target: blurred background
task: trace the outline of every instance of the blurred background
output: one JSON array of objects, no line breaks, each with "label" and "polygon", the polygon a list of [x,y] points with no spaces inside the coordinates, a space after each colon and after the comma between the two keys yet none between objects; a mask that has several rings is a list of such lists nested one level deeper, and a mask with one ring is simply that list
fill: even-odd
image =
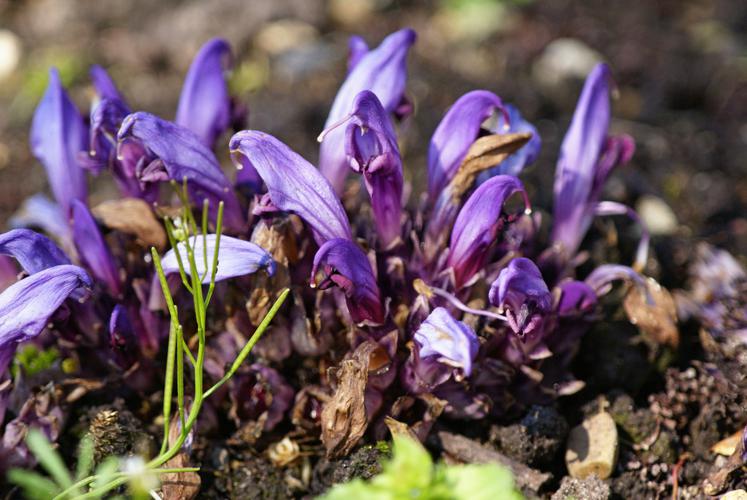
[{"label": "blurred background", "polygon": [[[360,34],[374,47],[389,32],[409,25],[420,35],[410,58],[409,94],[416,104],[416,114],[404,124],[402,136],[407,175],[420,191],[426,167],[425,154],[430,136],[447,107],[464,92],[477,88],[489,89],[515,105],[538,127],[544,143],[540,160],[523,176],[532,189],[531,198],[542,207],[551,208],[553,173],[558,149],[586,74],[597,60],[606,60],[612,67],[618,89],[612,131],[633,134],[638,147],[632,163],[618,171],[609,184],[607,197],[635,205],[654,233],[687,242],[699,237],[747,256],[747,5],[744,0],[609,0],[605,1],[445,0],[434,2],[382,0],[216,0],[212,1],[122,0],[0,0],[0,221],[3,225],[26,196],[47,188],[43,168],[29,155],[28,136],[31,115],[46,86],[48,66],[57,66],[77,105],[87,114],[91,96],[87,70],[95,62],[108,69],[133,108],[173,118],[183,78],[197,49],[212,36],[224,36],[233,46],[237,64],[231,80],[232,92],[250,105],[249,126],[272,133],[314,162],[319,148],[315,141],[344,75],[349,34]],[[689,245],[664,246],[660,258],[682,258]],[[97,180],[94,203],[107,195],[108,186]]]}]

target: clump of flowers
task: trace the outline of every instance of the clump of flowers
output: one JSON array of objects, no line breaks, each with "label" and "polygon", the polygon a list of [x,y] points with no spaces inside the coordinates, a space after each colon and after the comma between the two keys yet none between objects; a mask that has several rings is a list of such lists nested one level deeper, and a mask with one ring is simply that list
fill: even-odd
[{"label": "clump of flowers", "polygon": [[[182,352],[194,367],[200,362],[211,385],[197,428],[215,428],[227,414],[246,440],[274,429],[283,421],[321,440],[330,456],[348,453],[366,433],[381,434],[384,416],[406,419],[423,439],[435,418],[470,419],[507,415],[521,407],[578,391],[583,384],[567,371],[581,337],[597,316],[597,301],[620,279],[645,291],[648,283],[638,273],[646,262],[648,238],[644,227],[634,267],[606,263],[582,278],[576,271],[587,257],[580,248],[595,216],[636,214],[625,205],[601,200],[604,183],[615,167],[629,161],[634,149],[631,137],[609,135],[611,70],[601,63],[588,76],[560,152],[555,175],[555,200],[549,239],[542,236],[542,218],[533,209],[519,174],[538,157],[541,138],[517,109],[486,89],[468,92],[449,108],[433,133],[428,150],[428,185],[422,194],[405,199],[405,159],[400,152],[396,126],[415,109],[407,96],[407,55],[417,36],[404,28],[370,49],[359,37],[352,38],[348,71],[320,136],[318,168],[267,132],[243,129],[247,111],[230,96],[224,75],[230,64],[230,48],[224,40],[211,40],[201,49],[187,75],[174,122],[131,108],[102,67],[91,68],[95,98],[86,121],[66,94],[54,69],[31,126],[31,150],[46,169],[54,201],[38,195],[27,201],[14,221],[20,227],[0,236],[2,282],[9,284],[0,297],[0,415],[13,400],[27,403],[11,405],[0,449],[2,466],[28,465],[31,456],[18,448],[24,428],[39,427],[51,441],[59,436],[72,401],[62,392],[34,392],[23,377],[10,378],[8,369],[20,344],[57,349],[60,357],[52,378],[63,387],[65,378],[106,380],[144,397],[158,390],[163,378],[160,361],[167,347]],[[292,295],[255,349],[252,365],[232,365],[246,342],[286,287]],[[87,176],[110,175],[123,197],[90,207],[87,193]],[[225,174],[213,150],[218,138],[234,125],[238,130],[228,143],[236,174],[233,181]],[[204,210],[202,220],[173,206],[187,203]],[[201,374],[180,371],[187,385],[202,386]],[[195,315],[198,327],[182,327],[174,319]],[[180,418],[191,414],[180,392]],[[161,280],[153,271],[154,260],[163,267]],[[209,256],[217,256],[211,278]],[[209,233],[222,225],[222,238]]]}]

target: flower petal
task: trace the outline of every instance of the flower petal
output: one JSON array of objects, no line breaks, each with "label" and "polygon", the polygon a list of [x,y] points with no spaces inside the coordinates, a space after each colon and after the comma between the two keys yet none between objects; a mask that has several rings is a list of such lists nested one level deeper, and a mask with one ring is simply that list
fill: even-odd
[{"label": "flower petal", "polygon": [[[266,251],[254,243],[227,236],[221,235],[219,245],[218,268],[216,274],[216,282],[231,278],[254,273],[261,268],[266,269],[269,275],[273,275],[277,264]],[[203,236],[193,236],[190,243],[194,253],[198,273],[203,276],[202,283],[206,284],[210,283],[213,258],[215,250],[216,234],[208,234],[205,238],[207,245],[203,245]],[[177,257],[173,249],[168,251],[162,259],[161,263],[166,274],[179,272]],[[180,242],[178,245],[185,272],[189,275],[190,271],[187,259],[187,250],[184,242]],[[207,266],[204,257],[207,248]]]},{"label": "flower petal", "polygon": [[204,44],[194,59],[187,74],[181,93],[175,119],[176,123],[193,131],[203,142],[207,147],[212,147],[218,137],[231,125],[231,102],[224,73],[230,64],[231,56],[231,50],[227,41],[220,38],[214,38]]},{"label": "flower petal", "polygon": [[428,191],[430,200],[435,200],[439,193],[456,173],[464,158],[472,145],[478,137],[482,124],[496,112],[503,110],[503,104],[500,98],[491,92],[483,90],[476,90],[468,93],[459,98],[447,112],[439,124],[431,139],[428,154]]},{"label": "flower petal", "polygon": [[235,134],[230,141],[230,149],[234,163],[239,169],[250,167],[255,168],[266,185],[273,205],[283,211],[294,213],[303,219],[313,232],[318,245],[335,238],[353,239],[347,216],[338,198],[325,178],[311,164],[274,137],[259,131],[246,130]]},{"label": "flower petal", "polygon": [[453,318],[449,312],[443,307],[437,307],[430,314],[414,334],[414,340],[420,345],[419,358],[426,358],[430,356],[438,356],[438,362],[461,369],[464,376],[470,376],[473,362],[479,349],[479,343],[475,332],[464,323]]},{"label": "flower petal", "polygon": [[348,45],[349,52],[348,57],[348,75],[360,61],[370,50],[367,43],[361,36],[354,35],[349,38]]},{"label": "flower petal", "polygon": [[401,231],[400,221],[403,184],[402,164],[396,136],[389,116],[374,93],[366,90],[358,94],[354,102],[349,124],[346,128],[345,148],[350,168],[363,174],[365,182],[371,201],[376,228],[383,248],[388,248],[399,238]]},{"label": "flower petal", "polygon": [[320,247],[315,256],[311,276],[311,285],[323,290],[335,285],[341,288],[345,294],[347,304],[352,318],[356,324],[367,320],[376,323],[382,323],[384,319],[384,310],[376,280],[370,263],[366,255],[355,243],[348,239],[339,238],[328,241]]},{"label": "flower petal", "polygon": [[608,138],[608,131],[610,120],[610,70],[606,64],[598,64],[587,78],[573,116],[571,124],[563,141],[555,175],[552,241],[560,244],[567,260],[576,252],[594,217],[594,206],[600,195],[604,183],[614,167],[629,160],[634,150],[633,140],[628,137]]},{"label": "flower petal", "polygon": [[516,334],[522,337],[536,330],[544,317],[552,311],[552,297],[538,267],[530,260],[526,258],[515,258],[501,272],[496,280],[492,283],[489,293],[489,300],[494,305],[505,309],[509,325]]},{"label": "flower petal", "polygon": [[59,265],[70,264],[70,260],[60,248],[49,238],[29,229],[15,229],[0,235],[0,254],[13,256],[28,274],[32,274],[48,268]]},{"label": "flower petal", "polygon": [[505,175],[499,175],[490,179],[478,187],[465,203],[457,216],[451,236],[449,253],[447,263],[454,271],[457,288],[459,288],[478,272],[485,263],[489,249],[496,240],[498,232],[503,226],[501,215],[505,201],[514,193],[521,192],[528,208],[528,202],[523,185],[516,177]]},{"label": "flower petal", "polygon": [[0,351],[12,344],[28,340],[38,335],[47,325],[50,317],[69,296],[78,289],[82,287],[90,288],[92,284],[90,279],[84,270],[79,267],[71,265],[59,265],[38,272],[8,287],[0,296]]},{"label": "flower petal", "polygon": [[30,141],[32,153],[42,164],[45,168],[51,189],[57,202],[62,207],[64,214],[69,211],[70,204],[73,199],[85,201],[87,196],[87,189],[85,173],[78,161],[80,152],[87,150],[88,131],[82,117],[62,86],[57,70],[53,68],[49,74],[49,83],[45,93],[34,114],[30,134]]},{"label": "flower petal", "polygon": [[[371,90],[376,95],[387,112],[394,112],[403,100],[407,75],[406,60],[409,49],[415,41],[416,35],[412,29],[403,29],[387,36],[378,47],[367,52],[359,58],[339,90],[325,124],[325,129],[338,122],[350,112],[355,98],[362,90]],[[320,147],[319,169],[331,184],[337,193],[341,193],[347,172],[347,164],[344,152],[344,130],[335,129],[331,131]],[[358,46],[355,53],[359,54],[363,51]]]},{"label": "flower petal", "polygon": [[136,112],[126,117],[118,134],[118,155],[122,156],[122,149],[140,145],[146,150],[139,158],[136,156],[130,160],[136,163],[136,176],[143,185],[166,180],[181,182],[186,178],[192,203],[200,207],[205,199],[210,200],[210,215],[215,221],[219,202],[224,201],[224,227],[234,230],[240,230],[244,225],[244,216],[231,184],[224,174],[215,156],[192,131],[144,112]]},{"label": "flower petal", "polygon": [[78,200],[74,200],[72,206],[72,220],[73,238],[82,261],[91,271],[95,278],[102,281],[113,295],[118,296],[122,293],[122,287],[118,269],[110,250],[101,233],[96,222],[88,208]]},{"label": "flower petal", "polygon": [[108,73],[104,68],[98,65],[92,65],[89,71],[89,75],[93,84],[96,94],[99,99],[109,99],[118,101],[124,104],[125,100]]}]

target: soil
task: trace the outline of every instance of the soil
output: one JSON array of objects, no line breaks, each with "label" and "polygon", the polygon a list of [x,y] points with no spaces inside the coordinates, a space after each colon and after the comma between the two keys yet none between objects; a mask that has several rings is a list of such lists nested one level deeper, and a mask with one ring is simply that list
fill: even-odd
[{"label": "soil", "polygon": [[[5,223],[26,197],[47,188],[43,168],[31,158],[27,143],[31,112],[42,90],[47,65],[58,64],[80,107],[87,101],[86,67],[94,61],[108,67],[133,106],[173,118],[182,78],[197,47],[210,36],[224,36],[233,44],[243,76],[234,83],[249,106],[251,126],[279,136],[308,159],[317,157],[316,139],[344,70],[346,36],[357,32],[371,42],[406,24],[420,33],[410,64],[410,91],[417,108],[403,135],[407,177],[416,185],[423,182],[427,140],[446,107],[467,90],[485,88],[516,104],[525,117],[537,125],[544,144],[540,158],[523,179],[540,209],[552,207],[552,175],[558,147],[574,107],[580,81],[577,75],[542,69],[550,41],[569,37],[602,55],[612,66],[618,92],[612,130],[632,134],[638,147],[633,161],[609,182],[609,197],[635,207],[644,196],[655,195],[676,215],[676,227],[653,237],[648,273],[670,290],[686,288],[696,242],[705,241],[723,248],[747,263],[747,106],[747,11],[742,0],[507,1],[499,2],[490,23],[460,18],[452,6],[470,2],[355,1],[184,2],[147,0],[90,2],[45,0],[21,2],[0,0],[0,27],[20,37],[22,56],[17,68],[0,86],[0,221]],[[747,422],[747,348],[720,345],[693,320],[680,323],[678,348],[656,346],[625,320],[618,303],[611,299],[604,317],[584,338],[573,370],[586,389],[551,406],[537,406],[501,422],[483,422],[468,429],[462,424],[439,419],[433,430],[464,434],[512,460],[551,476],[539,490],[524,489],[528,496],[547,498],[698,498],[747,485],[741,466],[712,451],[715,444],[741,430]],[[216,415],[208,433],[195,442],[195,458],[202,464],[200,498],[307,498],[354,477],[368,478],[380,470],[379,460],[390,452],[373,437],[345,458],[327,461],[311,427],[295,438],[301,454],[288,464],[276,465],[267,452],[292,429],[282,426],[254,443],[240,432],[228,439],[215,430],[236,427],[226,416]],[[60,443],[74,443],[86,428],[101,426],[100,453],[142,450],[149,434],[157,436],[158,399],[142,402],[130,393],[115,403],[104,390],[94,390],[77,402],[82,425],[68,425]],[[614,417],[622,442],[612,478],[579,480],[567,477],[563,456],[568,429],[602,405]],[[111,185],[97,180],[91,196],[100,201],[112,193]],[[285,377],[308,386],[300,359]],[[590,248],[592,255],[626,260],[604,248]],[[442,454],[437,441],[426,441],[434,455]],[[592,229],[600,235],[610,228],[602,223]]]}]

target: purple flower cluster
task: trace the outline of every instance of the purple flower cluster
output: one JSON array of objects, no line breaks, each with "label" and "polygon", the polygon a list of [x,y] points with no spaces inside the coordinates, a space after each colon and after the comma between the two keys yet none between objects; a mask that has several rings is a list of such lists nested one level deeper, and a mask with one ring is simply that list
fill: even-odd
[{"label": "purple flower cluster", "polygon": [[[267,431],[292,412],[294,424],[316,426],[335,384],[320,374],[296,394],[284,376],[284,361],[296,356],[336,365],[366,350],[365,412],[368,423],[402,409],[404,398],[439,399],[451,418],[475,418],[503,414],[518,406],[572,392],[582,385],[566,370],[581,337],[595,316],[597,300],[619,278],[646,285],[632,267],[599,266],[585,281],[576,278],[580,247],[595,215],[634,213],[619,204],[601,201],[603,185],[615,166],[628,162],[634,150],[632,138],[609,136],[611,76],[607,65],[599,64],[588,77],[561,149],[555,175],[555,199],[550,240],[545,242],[519,174],[538,157],[541,138],[517,109],[486,89],[469,92],[454,103],[435,130],[428,149],[428,185],[420,200],[407,201],[396,125],[414,110],[406,95],[407,55],[417,36],[409,28],[390,35],[374,50],[358,37],[351,38],[348,74],[336,97],[321,135],[318,168],[274,137],[257,130],[238,130],[228,147],[238,173],[232,183],[212,151],[218,139],[231,125],[243,122],[245,111],[229,94],[224,73],[231,63],[230,48],[224,40],[210,40],[200,51],[187,74],[174,122],[131,108],[102,67],[93,67],[91,76],[96,95],[88,120],[81,116],[52,69],[48,89],[36,111],[31,132],[32,151],[46,169],[55,202],[39,198],[29,200],[17,223],[43,230],[66,250],[39,233],[19,228],[0,236],[0,253],[14,258],[24,273],[17,282],[15,264],[3,261],[3,282],[11,283],[0,296],[0,373],[5,374],[19,342],[34,342],[42,346],[60,342],[66,357],[93,353],[94,362],[80,363],[77,376],[96,376],[113,371],[142,394],[155,389],[155,359],[168,330],[159,287],[145,259],[147,249],[131,234],[102,227],[88,203],[86,175],[110,174],[124,198],[141,200],[155,211],[167,209],[173,199],[160,184],[184,184],[196,208],[207,202],[213,222],[223,201],[225,235],[220,240],[217,280],[235,279],[221,285],[214,332],[208,343],[206,371],[218,380],[237,351],[237,338],[249,336],[269,298],[291,284],[294,298],[255,350],[264,362],[246,367],[214,403],[231,405],[231,416],[238,424],[260,420]],[[193,241],[196,254],[213,254],[215,234]],[[179,264],[172,249],[162,258],[165,271],[176,275]],[[636,265],[645,264],[647,242],[645,232]]]}]

